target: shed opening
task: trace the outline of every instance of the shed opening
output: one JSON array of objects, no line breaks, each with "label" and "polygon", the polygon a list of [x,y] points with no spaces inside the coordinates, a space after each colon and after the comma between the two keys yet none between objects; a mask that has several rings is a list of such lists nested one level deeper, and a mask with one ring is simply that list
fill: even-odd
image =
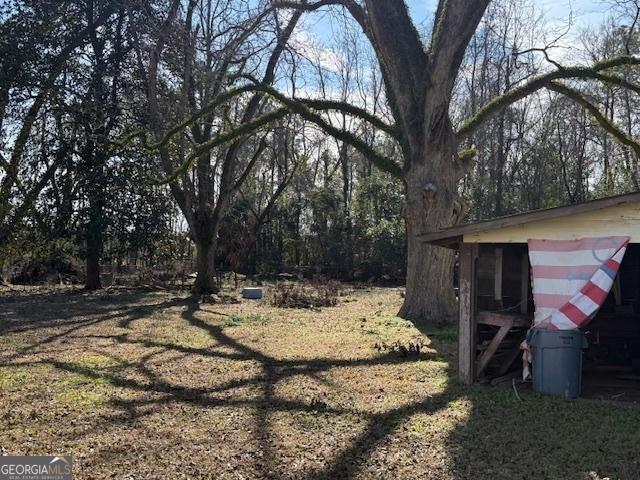
[{"label": "shed opening", "polygon": [[[474,339],[474,380],[496,383],[519,376],[522,368],[522,352],[520,345],[533,321],[534,307],[528,248],[526,244],[480,244],[475,246]],[[590,345],[584,354],[583,381],[583,396],[631,400],[640,400],[640,244],[632,243],[628,248],[611,290],[594,318],[583,329]]]}]

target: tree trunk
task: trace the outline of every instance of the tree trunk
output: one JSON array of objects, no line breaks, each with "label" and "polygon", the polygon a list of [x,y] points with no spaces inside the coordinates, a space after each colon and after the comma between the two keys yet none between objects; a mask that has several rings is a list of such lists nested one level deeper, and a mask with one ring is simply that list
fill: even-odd
[{"label": "tree trunk", "polygon": [[199,295],[203,294],[218,293],[218,288],[215,282],[215,254],[216,248],[215,241],[210,238],[200,238],[196,240],[197,264],[197,276],[193,288],[194,293]]},{"label": "tree trunk", "polygon": [[96,231],[95,226],[89,225],[87,233],[86,270],[85,289],[90,291],[100,289],[102,288],[100,277],[100,267],[99,265],[102,247],[102,237],[101,232]]},{"label": "tree trunk", "polygon": [[[92,166],[89,160],[88,187],[87,195],[88,199],[88,220],[85,226],[86,250],[86,267],[85,290],[96,290],[102,288],[100,277],[100,260],[103,246],[105,193],[102,187],[104,179],[104,171],[101,163]],[[90,156],[88,157],[93,159],[96,157]]]},{"label": "tree trunk", "polygon": [[457,314],[457,306],[453,286],[454,254],[453,250],[424,243],[418,235],[454,225],[457,220],[456,211],[457,185],[458,181],[455,170],[451,168],[453,163],[455,143],[450,142],[446,146],[428,150],[429,160],[419,159],[412,161],[410,170],[405,177],[407,201],[405,216],[408,243],[407,260],[406,295],[398,315],[413,322],[420,329],[429,326],[453,321]]}]

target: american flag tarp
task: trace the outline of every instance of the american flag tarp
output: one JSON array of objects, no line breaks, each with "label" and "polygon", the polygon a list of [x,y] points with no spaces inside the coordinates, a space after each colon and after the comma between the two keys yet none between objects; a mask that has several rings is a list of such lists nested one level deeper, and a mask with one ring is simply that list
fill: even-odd
[{"label": "american flag tarp", "polygon": [[[603,237],[564,241],[554,240],[536,240],[531,238],[528,242],[535,309],[533,328],[567,330],[579,328],[587,324],[604,302],[612,286],[630,239],[626,237]],[[528,377],[531,354],[526,340],[521,347],[525,350],[523,376]]]}]

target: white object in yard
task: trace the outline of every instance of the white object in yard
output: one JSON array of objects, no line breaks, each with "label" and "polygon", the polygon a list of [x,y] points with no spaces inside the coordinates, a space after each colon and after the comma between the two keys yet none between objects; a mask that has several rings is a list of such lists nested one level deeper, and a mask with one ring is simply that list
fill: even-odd
[{"label": "white object in yard", "polygon": [[248,288],[243,288],[242,293],[242,297],[246,299],[261,299],[262,297],[262,288],[256,287],[246,287]]}]

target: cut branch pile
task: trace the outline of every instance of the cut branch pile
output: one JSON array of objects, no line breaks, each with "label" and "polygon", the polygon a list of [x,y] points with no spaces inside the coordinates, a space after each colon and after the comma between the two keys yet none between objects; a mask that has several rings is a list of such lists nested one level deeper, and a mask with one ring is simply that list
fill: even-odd
[{"label": "cut branch pile", "polygon": [[279,283],[272,289],[272,293],[270,297],[270,305],[285,308],[306,308],[310,309],[337,305],[339,296],[341,289],[339,283],[330,281],[325,283],[317,283],[305,285],[292,283]]}]

